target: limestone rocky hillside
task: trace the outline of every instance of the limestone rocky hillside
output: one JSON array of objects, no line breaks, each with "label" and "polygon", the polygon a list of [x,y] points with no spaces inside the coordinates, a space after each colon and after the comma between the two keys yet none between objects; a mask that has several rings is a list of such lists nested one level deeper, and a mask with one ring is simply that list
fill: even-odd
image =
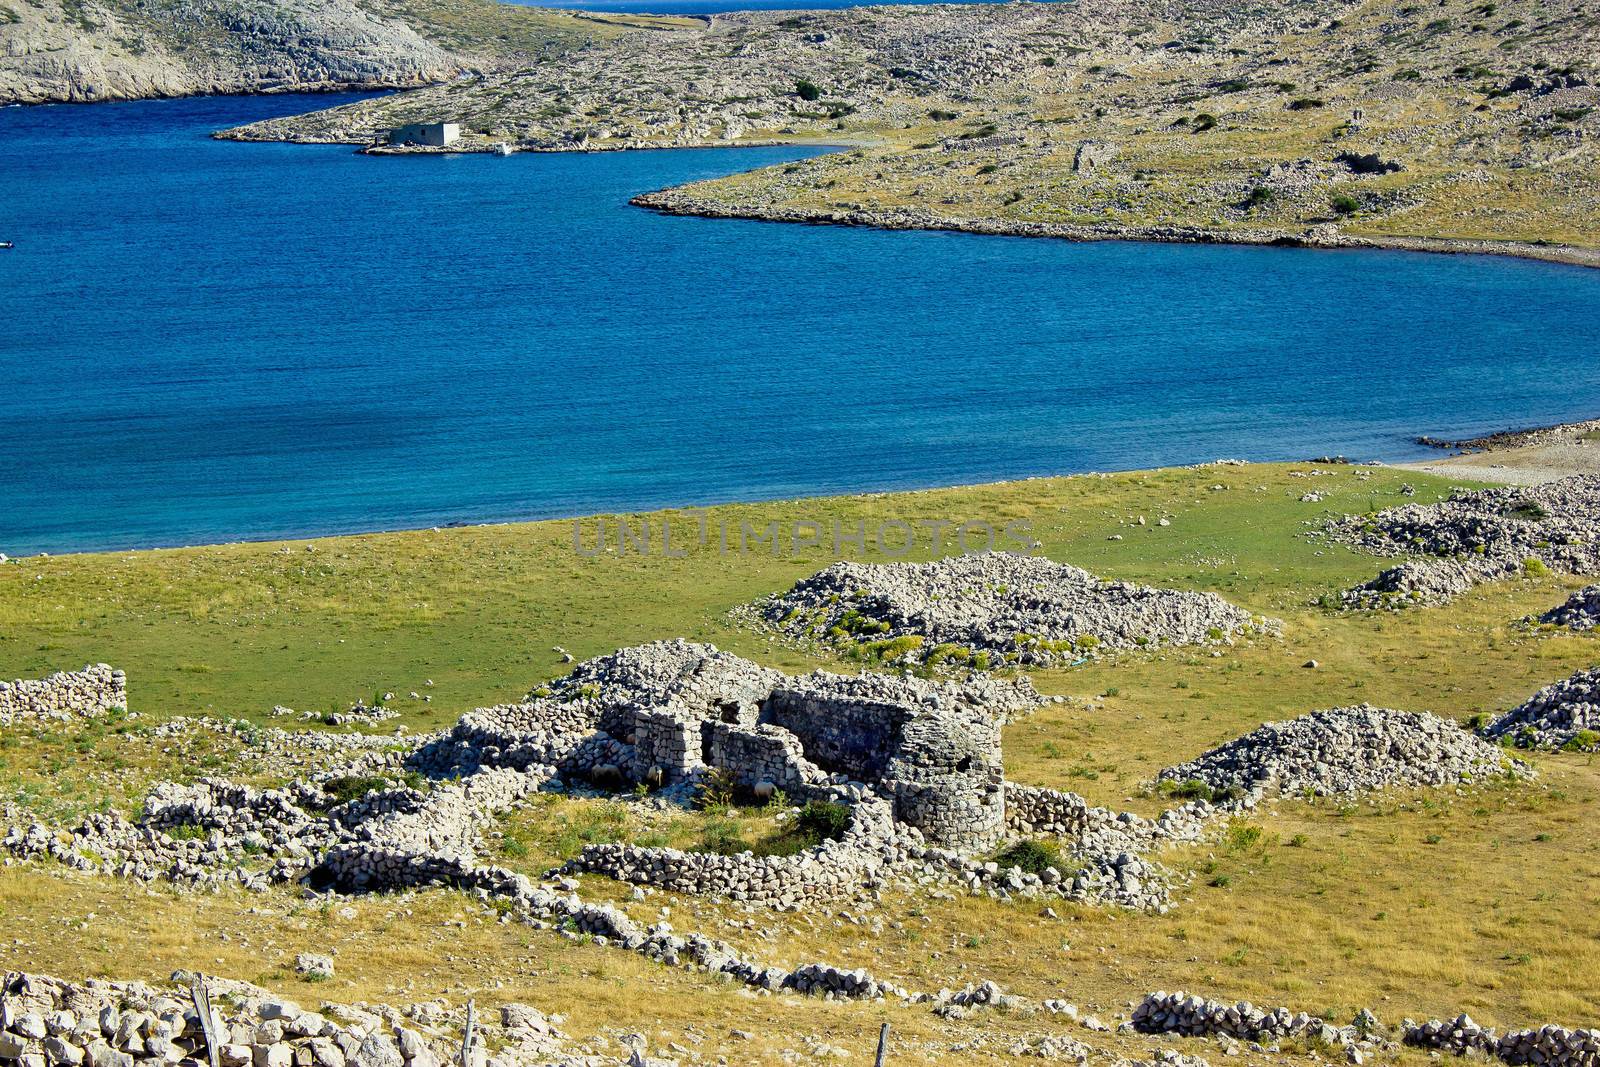
[{"label": "limestone rocky hillside", "polygon": [[633,37],[578,54],[409,94],[231,131],[234,137],[365,143],[393,124],[427,118],[460,120],[466,148],[605,149],[812,139],[856,143],[857,149],[646,198],[651,206],[696,213],[1046,232],[1075,226],[1103,236],[1181,226],[1237,239],[1318,236],[1336,241],[1340,232],[1594,244],[1600,229],[1600,195],[1594,179],[1600,120],[1600,8],[1572,0],[1363,0],[1331,3],[1272,0],[1243,5],[1135,0],[1083,0],[1070,4],[1016,3],[718,15],[706,31],[680,38]]},{"label": "limestone rocky hillside", "polygon": [[556,52],[647,26],[671,26],[671,20],[598,18],[475,0],[440,5],[427,0],[83,0],[0,0],[0,103],[78,102],[198,94],[422,86]]}]

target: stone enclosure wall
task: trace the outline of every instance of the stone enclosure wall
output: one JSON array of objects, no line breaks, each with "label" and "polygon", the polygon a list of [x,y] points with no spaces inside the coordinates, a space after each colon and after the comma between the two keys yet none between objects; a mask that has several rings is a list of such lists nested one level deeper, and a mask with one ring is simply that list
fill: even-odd
[{"label": "stone enclosure wall", "polygon": [[123,672],[104,664],[95,664],[76,672],[58,672],[40,680],[0,681],[0,724],[7,725],[28,719],[61,720],[96,717],[115,709],[125,709],[127,705],[126,677]]}]

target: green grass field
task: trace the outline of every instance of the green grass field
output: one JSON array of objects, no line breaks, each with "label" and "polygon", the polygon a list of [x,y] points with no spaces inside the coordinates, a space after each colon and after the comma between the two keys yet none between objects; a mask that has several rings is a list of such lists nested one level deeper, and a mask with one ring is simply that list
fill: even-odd
[{"label": "green grass field", "polygon": [[[705,929],[776,963],[828,958],[932,990],[990,977],[1029,997],[1061,996],[1112,1016],[1149,990],[1177,988],[1346,1016],[1367,1005],[1389,1020],[1466,1011],[1500,1025],[1591,1024],[1600,1013],[1600,769],[1589,755],[1537,755],[1538,782],[1390,795],[1347,803],[1282,801],[1220,841],[1160,857],[1190,882],[1167,917],[1057,905],[1060,919],[1043,919],[1039,903],[890,897],[872,924],[759,913],[663,893],[626,907],[645,920],[670,903],[679,929]],[[514,698],[563,671],[555,645],[584,658],[633,642],[684,635],[790,670],[860,667],[737,628],[727,612],[828,562],[692,548],[684,558],[575,554],[572,523],[553,522],[278,543],[23,560],[0,567],[0,677],[26,677],[103,660],[129,671],[132,710],[146,717],[213,712],[265,722],[273,704],[320,711],[389,691],[410,729],[439,727],[474,705]],[[1529,630],[1514,621],[1557,602],[1582,581],[1555,575],[1483,587],[1447,607],[1387,615],[1329,613],[1315,600],[1374,574],[1381,563],[1306,536],[1329,515],[1442,497],[1448,481],[1386,468],[1303,465],[1207,467],[713,509],[720,521],[1025,520],[1050,556],[1113,577],[1212,591],[1284,622],[1283,638],[1260,637],[1221,651],[1158,650],[1034,674],[1041,691],[1073,696],[1007,729],[1007,774],[1020,781],[1072,789],[1101,804],[1153,813],[1163,805],[1144,788],[1155,771],[1266,721],[1361,701],[1466,719],[1511,707],[1534,689],[1600,660],[1597,637]],[[283,963],[297,946],[339,946],[340,978],[304,997],[341,999],[479,995],[568,1011],[580,1035],[631,1026],[724,1041],[735,1026],[758,1036],[733,1050],[750,1062],[781,1062],[812,1031],[865,1056],[878,1018],[894,1017],[910,1052],[929,1060],[979,1062],[1019,1035],[1061,1029],[1037,1019],[991,1015],[959,1023],[867,1005],[817,1005],[809,1012],[538,931],[496,923],[462,895],[443,891],[357,901],[354,919],[329,918],[286,893],[195,898],[41,868],[0,868],[0,923],[41,928],[12,947],[13,965],[69,974],[154,976],[202,957],[220,972],[294,989]],[[248,761],[219,741],[161,745],[124,726],[8,731],[0,750],[8,798],[59,817],[108,803],[131,809],[153,777],[250,772]],[[490,859],[536,872],[592,840],[630,838],[683,845],[760,839],[772,829],[758,811],[643,819],[611,802],[551,800],[508,821]],[[621,886],[588,877],[585,894],[627,901]],[[1136,1055],[1140,1042],[1107,1037],[1108,1046]]]}]

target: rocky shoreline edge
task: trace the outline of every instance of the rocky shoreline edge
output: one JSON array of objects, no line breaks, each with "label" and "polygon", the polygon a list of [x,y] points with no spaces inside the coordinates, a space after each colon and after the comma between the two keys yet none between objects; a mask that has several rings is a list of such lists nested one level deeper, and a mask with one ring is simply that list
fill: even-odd
[{"label": "rocky shoreline edge", "polygon": [[1415,438],[1418,444],[1444,451],[1474,454],[1507,450],[1546,443],[1563,435],[1572,434],[1584,434],[1600,430],[1600,419],[1593,419],[1508,430],[1501,430],[1470,438],[1447,439],[1424,435]]},{"label": "rocky shoreline edge", "polygon": [[725,205],[693,196],[679,189],[667,189],[634,196],[628,203],[668,215],[822,225],[839,225],[891,230],[932,230],[996,236],[1054,238],[1081,242],[1110,241],[1253,245],[1329,249],[1372,249],[1457,254],[1501,255],[1600,269],[1600,248],[1521,242],[1419,237],[1358,236],[1342,233],[1331,223],[1298,232],[1268,228],[1224,231],[1192,226],[1145,226],[1026,222],[991,218],[957,219],[909,209],[875,210],[846,209],[816,210]]}]

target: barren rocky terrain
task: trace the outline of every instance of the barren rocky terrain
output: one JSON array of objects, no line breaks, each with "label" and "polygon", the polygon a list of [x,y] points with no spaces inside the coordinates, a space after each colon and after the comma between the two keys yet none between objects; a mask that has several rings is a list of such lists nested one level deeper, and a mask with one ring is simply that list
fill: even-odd
[{"label": "barren rocky terrain", "polygon": [[269,4],[238,0],[8,0],[0,5],[0,104],[95,101],[217,93],[305,92],[338,89],[411,88],[523,62],[645,27],[672,27],[678,20],[595,17],[475,0],[441,4],[435,0],[276,0]]},{"label": "barren rocky terrain", "polygon": [[717,15],[705,30],[677,38],[630,37],[579,54],[390,98],[229,130],[229,137],[370,143],[393,125],[424,119],[460,121],[466,133],[458,149],[591,150],[799,140],[848,146],[820,158],[642,196],[637,203],[671,212],[1053,236],[1346,244],[1504,252],[1595,262],[1600,202],[1594,178],[1600,95],[1592,59],[1600,42],[1600,13],[1589,3],[1369,0],[1330,4],[1278,0],[1246,6],[1118,0]]}]

